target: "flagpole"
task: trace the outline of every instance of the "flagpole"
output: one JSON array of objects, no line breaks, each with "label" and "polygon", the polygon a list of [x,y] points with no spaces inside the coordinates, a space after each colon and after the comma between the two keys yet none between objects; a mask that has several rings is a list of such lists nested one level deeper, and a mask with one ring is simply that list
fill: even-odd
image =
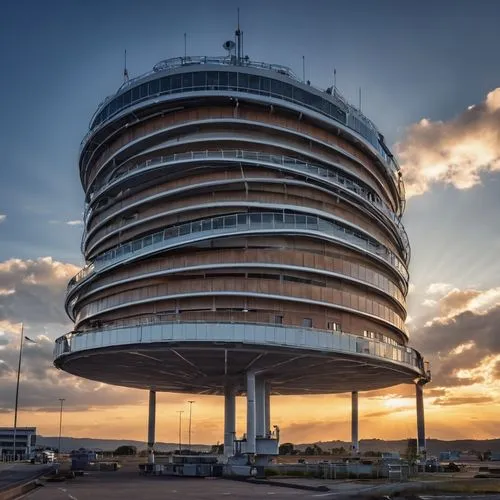
[{"label": "flagpole", "polygon": [[15,400],[14,427],[13,436],[13,451],[14,461],[16,461],[16,443],[17,425],[18,403],[19,393],[20,373],[21,367],[22,353],[24,341],[24,326],[21,322],[21,342],[20,346],[18,366],[17,377],[16,391]]}]

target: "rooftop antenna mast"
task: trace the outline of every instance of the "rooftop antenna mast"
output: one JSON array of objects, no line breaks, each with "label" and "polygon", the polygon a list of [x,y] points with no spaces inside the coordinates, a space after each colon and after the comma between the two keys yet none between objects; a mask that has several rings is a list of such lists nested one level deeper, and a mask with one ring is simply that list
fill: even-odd
[{"label": "rooftop antenna mast", "polygon": [[361,95],[362,91],[360,86],[359,89],[359,106],[358,108],[361,113],[361,97],[362,93]]},{"label": "rooftop antenna mast", "polygon": [[305,82],[305,57],[303,54],[302,59],[302,68],[303,78],[302,80],[304,84]]},{"label": "rooftop antenna mast", "polygon": [[237,57],[236,59],[237,65],[240,65],[241,59],[241,34],[242,34],[240,30],[240,10],[238,6],[237,13],[237,29],[235,33],[237,41]]},{"label": "rooftop antenna mast", "polygon": [[187,35],[188,34],[184,33],[184,58],[185,62],[187,58]]},{"label": "rooftop antenna mast", "polygon": [[127,51],[125,48],[124,55],[124,68],[123,73],[124,83],[128,82],[129,81],[129,77],[127,67]]},{"label": "rooftop antenna mast", "polygon": [[336,89],[337,87],[336,82],[337,84],[336,68],[334,68],[333,77],[333,94],[336,95]]}]

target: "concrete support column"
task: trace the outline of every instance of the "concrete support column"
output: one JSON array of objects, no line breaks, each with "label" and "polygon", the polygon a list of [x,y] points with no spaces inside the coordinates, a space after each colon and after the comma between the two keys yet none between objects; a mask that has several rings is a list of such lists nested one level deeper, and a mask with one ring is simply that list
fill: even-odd
[{"label": "concrete support column", "polygon": [[351,450],[353,454],[359,454],[359,445],[358,422],[358,392],[353,390],[352,395],[352,408],[351,431]]},{"label": "concrete support column", "polygon": [[246,446],[246,452],[249,454],[255,454],[256,448],[256,418],[255,405],[256,385],[255,374],[252,372],[248,372],[247,375],[247,430],[246,437],[247,441]]},{"label": "concrete support column", "polygon": [[236,403],[235,396],[236,392],[233,386],[229,385],[225,387],[224,396],[224,456],[229,457],[234,455],[234,438],[236,430]]},{"label": "concrete support column", "polygon": [[271,432],[271,423],[270,402],[270,396],[271,388],[269,383],[265,383],[265,429],[266,435]]},{"label": "concrete support column", "polygon": [[424,384],[420,380],[416,384],[416,399],[417,421],[417,434],[418,452],[421,457],[425,459],[426,451],[425,424],[424,412],[423,389]]},{"label": "concrete support column", "polygon": [[264,379],[261,377],[257,377],[256,380],[255,408],[256,416],[256,437],[265,437],[266,433],[266,399],[265,388],[266,384]]},{"label": "concrete support column", "polygon": [[150,390],[149,393],[149,406],[148,429],[148,441],[147,445],[148,451],[148,463],[153,464],[154,462],[154,455],[155,433],[155,428],[156,406],[156,391]]}]

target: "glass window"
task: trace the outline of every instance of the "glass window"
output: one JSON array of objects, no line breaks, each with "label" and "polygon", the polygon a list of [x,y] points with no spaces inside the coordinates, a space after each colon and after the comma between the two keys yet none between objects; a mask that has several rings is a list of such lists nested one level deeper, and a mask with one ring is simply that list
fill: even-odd
[{"label": "glass window", "polygon": [[292,85],[288,84],[283,84],[283,91],[282,95],[286,97],[291,99],[293,94],[293,89]]},{"label": "glass window", "polygon": [[145,83],[140,85],[140,98],[143,98],[148,96],[148,83]]},{"label": "glass window", "polygon": [[164,76],[160,81],[160,92],[168,92],[170,89],[170,77],[168,76]]},{"label": "glass window", "polygon": [[193,74],[191,73],[186,73],[182,75],[182,85],[184,89],[191,89],[193,86]]},{"label": "glass window", "polygon": [[131,104],[131,92],[129,89],[123,96],[123,104],[126,106]]},{"label": "glass window", "polygon": [[133,88],[131,92],[132,92],[132,102],[138,101],[137,100],[140,98],[140,94],[139,87],[134,87],[136,88]]},{"label": "glass window", "polygon": [[238,74],[235,72],[228,72],[228,83],[230,90],[237,90]]},{"label": "glass window", "polygon": [[190,233],[190,224],[184,224],[179,227],[179,234],[181,235],[185,235]]},{"label": "glass window", "polygon": [[273,80],[275,79],[271,80],[271,93],[281,95],[283,92],[283,83],[277,80]]},{"label": "glass window", "polygon": [[211,219],[207,219],[207,220],[202,221],[202,230],[204,231],[208,231],[212,229],[212,221]]},{"label": "glass window", "polygon": [[224,221],[223,217],[218,217],[214,219],[213,220],[213,228],[215,229],[219,229],[223,228]]},{"label": "glass window", "polygon": [[232,216],[227,216],[225,219],[225,227],[232,227],[236,226],[236,215],[230,215]]},{"label": "glass window", "polygon": [[247,74],[242,73],[238,73],[238,88],[241,89],[247,89],[249,85],[248,79],[249,79]]},{"label": "glass window", "polygon": [[152,94],[158,94],[160,91],[160,81],[158,80],[153,80],[149,82],[149,93]]},{"label": "glass window", "polygon": [[116,100],[113,100],[108,106],[110,115],[115,113],[117,108],[117,105]]},{"label": "glass window", "polygon": [[216,89],[218,86],[218,72],[214,71],[208,71],[207,74],[207,85],[208,89]]},{"label": "glass window", "polygon": [[299,102],[303,102],[305,93],[302,89],[294,87],[293,90],[293,99]]},{"label": "glass window", "polygon": [[115,100],[116,104],[116,110],[118,111],[122,109],[123,107],[123,95],[119,95]]},{"label": "glass window", "polygon": [[171,78],[171,90],[174,92],[179,92],[182,86],[182,75],[173,75]]},{"label": "glass window", "polygon": [[246,224],[247,222],[247,214],[238,214],[237,217],[237,223],[240,224]]},{"label": "glass window", "polygon": [[269,78],[261,77],[260,80],[260,87],[261,91],[268,92],[270,91],[270,80]]},{"label": "glass window", "polygon": [[304,318],[302,324],[303,327],[312,328],[312,319],[310,318]]},{"label": "glass window", "polygon": [[227,87],[229,83],[229,77],[228,72],[219,72],[219,86],[224,88],[228,88]]},{"label": "glass window", "polygon": [[259,213],[251,213],[250,216],[250,222],[253,223],[261,223],[261,214]]},{"label": "glass window", "polygon": [[202,71],[198,72],[193,73],[193,87],[197,90],[205,89],[206,85],[206,72]]},{"label": "glass window", "polygon": [[283,324],[283,316],[281,315],[275,315],[274,319],[274,323],[279,325]]},{"label": "glass window", "polygon": [[263,222],[266,223],[272,223],[273,221],[273,214],[271,213],[264,213],[262,217],[263,217]]},{"label": "glass window", "polygon": [[256,75],[249,75],[249,88],[255,90],[259,90],[260,86],[260,77]]}]

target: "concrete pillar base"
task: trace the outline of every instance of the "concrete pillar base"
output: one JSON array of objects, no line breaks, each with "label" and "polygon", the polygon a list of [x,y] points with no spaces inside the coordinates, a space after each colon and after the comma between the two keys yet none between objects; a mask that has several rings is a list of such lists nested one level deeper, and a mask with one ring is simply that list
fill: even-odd
[{"label": "concrete pillar base", "polygon": [[150,389],[149,394],[149,407],[148,430],[148,441],[147,445],[148,449],[148,464],[154,464],[155,460],[154,454],[155,434],[155,428],[156,406],[156,392]]}]

